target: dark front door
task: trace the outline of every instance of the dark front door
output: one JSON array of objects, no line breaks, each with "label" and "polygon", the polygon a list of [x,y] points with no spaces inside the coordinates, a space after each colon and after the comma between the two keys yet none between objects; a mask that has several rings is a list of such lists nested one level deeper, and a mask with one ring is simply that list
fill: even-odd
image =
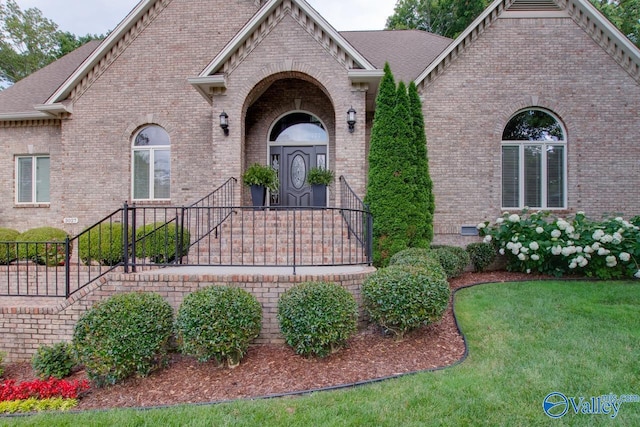
[{"label": "dark front door", "polygon": [[271,205],[276,206],[284,206],[307,207],[312,205],[310,185],[306,182],[309,169],[319,165],[325,166],[326,158],[326,146],[272,146],[270,152],[271,160],[271,164],[278,169],[280,184],[279,193],[277,196],[272,194]]}]

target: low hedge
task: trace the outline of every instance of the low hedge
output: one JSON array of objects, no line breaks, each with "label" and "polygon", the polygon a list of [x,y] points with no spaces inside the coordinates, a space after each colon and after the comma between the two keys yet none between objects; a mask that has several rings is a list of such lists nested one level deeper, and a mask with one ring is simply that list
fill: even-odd
[{"label": "low hedge", "polygon": [[16,244],[15,242],[18,237],[20,233],[17,231],[12,229],[0,227],[0,265],[6,265],[10,263],[17,258]]},{"label": "low hedge", "polygon": [[256,297],[244,290],[239,288],[224,286],[211,286],[199,290],[186,296],[178,311],[176,322],[176,329],[178,342],[183,353],[197,357],[199,361],[204,362],[214,358],[220,366],[226,361],[231,368],[237,366],[246,352],[251,341],[259,335],[261,329],[262,313],[262,308]]},{"label": "low hedge", "polygon": [[147,293],[125,293],[113,296],[97,304],[82,315],[75,326],[73,337],[73,344],[78,362],[85,366],[89,378],[98,386],[116,383],[134,374],[145,376],[165,363],[173,325],[173,309],[159,294]]},{"label": "low hedge", "polygon": [[79,254],[80,258],[85,265],[89,265],[95,261],[102,265],[112,266],[124,261],[123,238],[124,232],[122,223],[111,223],[109,224],[101,224],[84,231],[79,238]]},{"label": "low hedge", "polygon": [[178,239],[182,236],[180,252],[178,257],[185,256],[188,252],[190,241],[190,234],[188,229],[177,226],[172,223],[168,224],[160,222],[146,225],[136,231],[136,256],[139,258],[149,258],[156,263],[169,263],[176,259],[177,245]]},{"label": "low hedge", "polygon": [[431,272],[420,266],[416,266],[408,265],[394,265],[377,271],[368,277],[362,285],[362,296],[365,310],[373,322],[398,338],[402,338],[408,331],[439,321],[442,317],[448,305],[450,294],[449,286],[445,278],[440,274]]},{"label": "low hedge", "polygon": [[64,230],[51,227],[41,227],[28,230],[21,234],[16,239],[17,243],[17,255],[19,259],[24,259],[31,260],[41,265],[54,266],[63,265],[65,260],[65,241],[68,236]]},{"label": "low hedge", "polygon": [[277,317],[279,322],[281,331],[287,343],[299,354],[307,356],[313,355],[323,357],[344,346],[348,338],[356,332],[357,312],[357,304],[353,295],[343,288],[335,283],[314,282],[306,282],[293,287],[284,293],[279,300]]},{"label": "low hedge", "polygon": [[474,242],[467,245],[466,249],[469,255],[475,270],[480,272],[484,270],[496,260],[497,252],[493,244],[484,242]]},{"label": "low hedge", "polygon": [[389,265],[407,265],[420,267],[430,272],[432,276],[446,279],[447,275],[438,257],[433,254],[431,250],[420,248],[409,248],[395,254],[390,260]]}]

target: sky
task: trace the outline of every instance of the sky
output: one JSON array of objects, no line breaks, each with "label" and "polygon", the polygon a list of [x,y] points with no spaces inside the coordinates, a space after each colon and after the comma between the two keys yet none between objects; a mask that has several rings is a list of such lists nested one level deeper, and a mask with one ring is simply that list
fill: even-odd
[{"label": "sky", "polygon": [[[55,22],[61,31],[67,31],[77,35],[94,34],[103,34],[117,26],[138,3],[138,0],[15,0],[22,10],[34,7],[40,9],[45,17]],[[387,17],[392,15],[397,0],[306,0],[317,11],[338,31],[353,30],[380,30],[384,28]]]}]

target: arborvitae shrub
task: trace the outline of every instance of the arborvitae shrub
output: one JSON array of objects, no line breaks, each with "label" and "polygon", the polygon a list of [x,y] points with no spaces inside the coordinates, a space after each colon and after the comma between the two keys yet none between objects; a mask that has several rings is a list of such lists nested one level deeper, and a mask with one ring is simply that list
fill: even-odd
[{"label": "arborvitae shrub", "polygon": [[295,286],[284,293],[278,303],[278,319],[281,331],[287,343],[299,354],[307,356],[315,356],[324,357],[343,346],[356,330],[357,314],[357,304],[353,295],[343,288],[335,283],[316,282],[307,282]]},{"label": "arborvitae shrub", "polygon": [[236,367],[246,352],[251,341],[259,335],[261,329],[262,313],[262,308],[255,296],[240,288],[221,286],[211,286],[199,290],[186,296],[179,309],[176,322],[176,329],[181,350],[185,354],[195,356],[202,362],[214,359],[220,364],[227,362],[230,367]]},{"label": "arborvitae shrub", "polygon": [[63,230],[51,227],[41,227],[28,230],[20,235],[15,239],[18,243],[18,258],[31,260],[39,264],[51,266],[63,265],[65,260],[65,241],[67,237],[67,233]]},{"label": "arborvitae shrub", "polygon": [[160,263],[169,263],[176,259],[177,245],[178,240],[182,237],[179,256],[183,256],[188,253],[190,238],[190,234],[187,228],[177,227],[175,224],[157,223],[146,225],[136,231],[136,257],[141,258],[149,257],[153,262]]},{"label": "arborvitae shrub", "polygon": [[101,224],[83,232],[79,239],[79,255],[81,259],[87,266],[93,262],[97,262],[102,265],[115,265],[124,261],[123,238],[124,228],[121,223],[111,223],[107,224]]},{"label": "arborvitae shrub", "polygon": [[466,249],[470,257],[472,263],[474,267],[475,271],[484,271],[487,267],[493,263],[496,258],[497,254],[495,247],[491,243],[479,242],[474,242],[467,245]]},{"label": "arborvitae shrub", "polygon": [[4,364],[3,366],[4,359],[6,356],[7,355],[3,352],[0,352],[0,378],[2,378],[4,371]]},{"label": "arborvitae shrub", "polygon": [[75,364],[75,360],[71,344],[66,342],[62,342],[49,346],[40,346],[37,351],[33,356],[31,362],[34,372],[42,379],[47,379],[53,377],[59,379],[67,377],[71,372]]},{"label": "arborvitae shrub", "polygon": [[366,279],[362,287],[362,296],[365,309],[373,322],[398,338],[402,338],[408,331],[439,321],[447,308],[451,291],[447,282],[441,275],[432,273],[420,266],[404,265],[394,265],[375,272]]},{"label": "arborvitae shrub", "polygon": [[16,230],[5,228],[0,228],[0,265],[5,265],[11,262],[16,259],[17,255],[16,246],[15,242],[18,237],[20,233]]},{"label": "arborvitae shrub", "polygon": [[74,328],[73,343],[78,362],[85,366],[89,378],[98,386],[116,383],[134,374],[145,376],[165,363],[169,340],[172,334],[173,318],[173,309],[160,295],[149,293],[127,293],[117,295],[97,304],[82,315]]},{"label": "arborvitae shrub", "polygon": [[470,263],[470,256],[464,248],[453,246],[432,246],[432,253],[440,262],[447,275],[448,278],[453,278],[459,276]]}]

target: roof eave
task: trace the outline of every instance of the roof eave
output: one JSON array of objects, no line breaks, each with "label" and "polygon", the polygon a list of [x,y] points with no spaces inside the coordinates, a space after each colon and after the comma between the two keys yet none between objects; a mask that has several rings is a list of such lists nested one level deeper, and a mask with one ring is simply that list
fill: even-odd
[{"label": "roof eave", "polygon": [[129,14],[108,36],[98,47],[48,99],[44,104],[52,104],[62,101],[68,97],[75,86],[79,83],[86,73],[87,70],[92,68],[97,64],[107,51],[113,48],[121,38],[138,20],[143,15],[153,6],[154,0],[141,0],[138,4]]},{"label": "roof eave", "polygon": [[187,81],[190,84],[212,105],[212,91],[217,88],[221,88],[222,89],[226,88],[226,84],[227,84],[225,76],[222,74],[217,74],[210,76],[188,78]]},{"label": "roof eave", "polygon": [[[227,44],[205,68],[198,77],[206,77],[215,74],[231,56],[238,46],[245,42],[258,27],[278,5],[283,1],[281,0],[271,0],[266,3],[263,6]],[[349,55],[351,56],[356,64],[363,69],[374,70],[375,68],[371,63],[346,41],[346,39],[341,35],[317,12],[304,0],[292,0],[308,15],[319,24],[336,43],[341,48]]]},{"label": "roof eave", "polygon": [[49,114],[38,111],[31,112],[7,113],[0,114],[0,121],[19,121],[36,120],[49,119],[54,118]]}]

